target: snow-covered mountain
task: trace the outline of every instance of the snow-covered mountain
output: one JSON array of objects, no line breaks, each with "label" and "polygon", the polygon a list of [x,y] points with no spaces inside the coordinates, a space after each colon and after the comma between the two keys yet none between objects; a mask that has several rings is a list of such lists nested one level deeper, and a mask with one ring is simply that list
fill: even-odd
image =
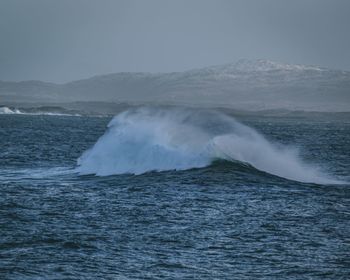
[{"label": "snow-covered mountain", "polygon": [[0,82],[0,103],[13,102],[36,102],[43,103],[52,102],[95,101],[170,104],[185,104],[201,106],[217,106],[248,110],[279,109],[319,111],[350,111],[350,71],[334,70],[313,66],[286,64],[265,60],[241,60],[237,62],[224,65],[214,66],[182,72],[168,73],[118,73],[93,77],[60,85],[33,81],[16,83],[10,82]]}]

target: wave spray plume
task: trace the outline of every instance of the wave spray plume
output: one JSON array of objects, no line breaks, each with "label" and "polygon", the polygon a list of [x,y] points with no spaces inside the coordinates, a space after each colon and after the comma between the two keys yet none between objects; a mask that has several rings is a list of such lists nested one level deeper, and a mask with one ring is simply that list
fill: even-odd
[{"label": "wave spray plume", "polygon": [[317,168],[305,163],[300,159],[296,150],[271,143],[255,130],[238,122],[233,118],[224,114],[214,111],[183,108],[161,108],[143,107],[126,111],[114,117],[108,125],[108,130],[96,143],[93,147],[85,152],[78,160],[77,171],[81,174],[95,174],[101,176],[126,173],[139,174],[151,171],[183,170],[208,166],[215,160],[219,159],[246,163],[257,169],[288,179],[305,182],[324,183],[335,183],[335,181],[321,175]]}]

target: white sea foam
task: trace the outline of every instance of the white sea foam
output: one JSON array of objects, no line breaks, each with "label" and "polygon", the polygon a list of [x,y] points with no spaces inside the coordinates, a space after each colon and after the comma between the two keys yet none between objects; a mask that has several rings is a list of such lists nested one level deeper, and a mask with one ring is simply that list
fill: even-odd
[{"label": "white sea foam", "polygon": [[13,110],[7,107],[0,107],[0,114],[21,114],[21,112],[19,110],[15,109],[13,109]]},{"label": "white sea foam", "polygon": [[214,160],[220,159],[244,162],[249,164],[257,169],[288,179],[305,182],[326,183],[336,183],[322,174],[317,168],[303,162],[300,158],[296,149],[291,148],[271,143],[255,130],[238,122],[231,117],[218,112],[179,108],[147,108],[130,109],[118,115],[109,123],[107,132],[99,139],[93,147],[85,152],[78,160],[77,171],[81,174],[95,174],[101,176],[126,173],[139,174],[151,171],[180,170],[209,166]]},{"label": "white sea foam", "polygon": [[78,114],[71,114],[55,112],[47,112],[43,111],[31,112],[22,111],[18,109],[11,109],[7,107],[0,107],[0,114],[11,115],[15,114],[20,115],[38,115],[57,116],[82,116]]}]

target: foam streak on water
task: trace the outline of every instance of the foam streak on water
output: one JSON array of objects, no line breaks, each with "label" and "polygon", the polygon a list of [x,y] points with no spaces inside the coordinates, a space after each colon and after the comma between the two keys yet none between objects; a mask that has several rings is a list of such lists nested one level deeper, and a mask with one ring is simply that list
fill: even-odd
[{"label": "foam streak on water", "polygon": [[144,107],[126,111],[118,115],[109,123],[107,132],[100,138],[92,148],[88,150],[79,158],[77,171],[81,174],[95,174],[101,176],[126,173],[139,174],[151,171],[180,170],[205,167],[211,164],[214,160],[221,159],[231,161],[237,161],[249,164],[255,168],[285,178],[303,182],[326,183],[337,183],[322,174],[317,168],[303,162],[298,154],[297,149],[271,143],[255,130],[238,122],[233,118],[218,112],[212,111],[178,108],[156,108]]}]

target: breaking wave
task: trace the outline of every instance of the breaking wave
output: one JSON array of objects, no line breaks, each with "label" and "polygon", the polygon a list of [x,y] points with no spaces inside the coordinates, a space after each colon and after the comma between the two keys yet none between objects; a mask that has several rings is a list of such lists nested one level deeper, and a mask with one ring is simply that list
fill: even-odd
[{"label": "breaking wave", "polygon": [[21,114],[21,112],[17,109],[11,109],[7,107],[0,107],[0,114]]},{"label": "breaking wave", "polygon": [[108,130],[95,144],[92,148],[86,151],[78,160],[77,172],[81,174],[95,174],[101,176],[126,173],[139,174],[151,171],[180,170],[205,167],[218,159],[248,164],[259,170],[267,172],[284,178],[303,182],[324,183],[335,183],[335,181],[323,175],[318,168],[305,163],[301,160],[296,149],[271,143],[255,130],[238,122],[233,118],[224,114],[214,111],[179,108],[160,108],[144,107],[126,111],[113,118],[108,125]]},{"label": "breaking wave", "polygon": [[1,114],[6,115],[38,115],[57,116],[82,116],[79,114],[75,114],[77,113],[72,114],[68,113],[54,112],[47,111],[33,110],[28,111],[24,110],[21,109],[21,110],[14,108],[13,109],[6,107],[0,107],[0,116]]}]

